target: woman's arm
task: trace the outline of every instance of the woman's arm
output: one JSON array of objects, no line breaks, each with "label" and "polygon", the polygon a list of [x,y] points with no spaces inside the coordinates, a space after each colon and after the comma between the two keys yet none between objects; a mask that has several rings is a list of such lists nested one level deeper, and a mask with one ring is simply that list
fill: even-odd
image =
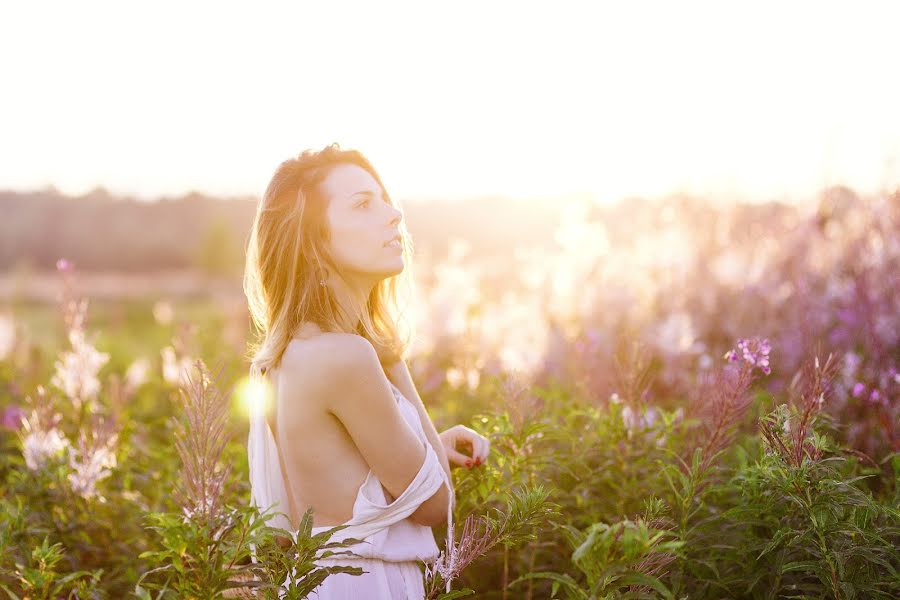
[{"label": "woman's arm", "polygon": [[[385,490],[396,500],[407,492],[429,458],[421,437],[398,410],[397,402],[385,377],[385,372],[372,345],[359,335],[339,334],[322,341],[320,352],[296,358],[294,362],[304,361],[303,367],[286,368],[280,375],[282,387],[291,386],[304,391],[304,401],[315,404],[338,419]],[[432,490],[432,494],[410,509],[409,518],[415,523],[434,527],[449,517],[451,487],[435,480],[433,472],[430,478],[420,478],[419,483],[426,483]],[[291,408],[282,405],[282,426],[289,429],[302,416]]]},{"label": "woman's arm", "polygon": [[[391,380],[401,392],[416,408],[426,436],[434,449],[444,470],[447,474],[447,478],[452,487],[452,478],[449,463],[444,446],[432,422],[416,389],[406,362],[402,359],[386,367],[386,372]],[[454,491],[451,486],[451,496]]]}]

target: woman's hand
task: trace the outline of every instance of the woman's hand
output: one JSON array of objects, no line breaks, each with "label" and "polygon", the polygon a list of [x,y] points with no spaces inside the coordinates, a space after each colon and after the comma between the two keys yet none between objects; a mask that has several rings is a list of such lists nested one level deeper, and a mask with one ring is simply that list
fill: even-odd
[{"label": "woman's hand", "polygon": [[[446,452],[451,468],[455,465],[469,468],[483,464],[486,460],[490,450],[490,440],[464,425],[458,424],[440,433],[439,436]],[[460,450],[469,450],[470,455],[463,454]]]}]

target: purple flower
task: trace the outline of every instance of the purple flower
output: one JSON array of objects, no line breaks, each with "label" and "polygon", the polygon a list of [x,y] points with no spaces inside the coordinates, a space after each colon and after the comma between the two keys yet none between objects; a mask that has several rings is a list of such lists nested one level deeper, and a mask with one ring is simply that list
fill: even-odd
[{"label": "purple flower", "polygon": [[854,398],[858,398],[864,393],[865,389],[865,385],[861,382],[857,382],[854,386],[852,390],[852,394]]},{"label": "purple flower", "polygon": [[771,350],[771,346],[768,339],[751,338],[739,338],[737,341],[737,349],[731,349],[723,357],[731,362],[742,360],[751,367],[758,367],[767,375],[771,373],[769,362],[769,354]]},{"label": "purple flower", "polygon": [[21,425],[21,422],[24,414],[21,408],[15,405],[11,405],[6,408],[3,414],[2,421],[2,425],[5,429],[14,430],[18,430]]},{"label": "purple flower", "polygon": [[854,310],[850,309],[839,309],[837,312],[837,316],[841,321],[850,325],[856,325],[860,319]]},{"label": "purple flower", "polygon": [[880,399],[880,394],[878,390],[877,389],[873,389],[870,395],[869,400],[869,401],[873,403],[877,403]]},{"label": "purple flower", "polygon": [[62,258],[57,261],[56,266],[57,270],[61,272],[69,272],[72,268],[72,263],[68,259]]}]

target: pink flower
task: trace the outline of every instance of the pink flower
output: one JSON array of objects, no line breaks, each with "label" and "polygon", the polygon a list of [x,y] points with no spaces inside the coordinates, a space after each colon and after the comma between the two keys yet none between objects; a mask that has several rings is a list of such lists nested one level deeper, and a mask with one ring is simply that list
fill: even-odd
[{"label": "pink flower", "polygon": [[852,394],[854,398],[858,398],[864,393],[865,389],[865,385],[861,382],[857,382],[854,386],[852,390]]},{"label": "pink flower", "polygon": [[6,408],[3,414],[2,421],[2,427],[11,430],[18,430],[21,424],[24,414],[21,408],[15,405],[11,405]]},{"label": "pink flower", "polygon": [[731,362],[735,362],[741,360],[750,366],[759,368],[767,375],[771,373],[769,361],[769,354],[771,350],[771,346],[768,339],[760,339],[755,337],[749,339],[740,337],[737,341],[737,349],[730,350],[722,357]]},{"label": "pink flower", "polygon": [[61,272],[68,272],[72,270],[72,263],[68,259],[62,258],[57,261],[56,266],[57,270]]}]

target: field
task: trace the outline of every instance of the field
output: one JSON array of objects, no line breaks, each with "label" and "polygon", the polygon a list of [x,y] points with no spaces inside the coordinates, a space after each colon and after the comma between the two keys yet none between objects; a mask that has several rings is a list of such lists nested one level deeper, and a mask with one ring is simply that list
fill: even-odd
[{"label": "field", "polygon": [[[844,193],[825,194],[813,212],[779,205],[715,206],[684,200],[605,207],[571,205],[544,240],[522,235],[509,253],[490,252],[460,237],[415,264],[416,284],[403,308],[415,337],[407,363],[438,432],[461,422],[491,439],[491,455],[482,467],[456,469],[455,545],[424,571],[429,598],[450,598],[445,585],[482,599],[611,598],[900,598],[900,194],[865,199]],[[285,549],[248,504],[246,346],[253,338],[239,280],[189,270],[150,274],[92,273],[60,256],[56,271],[9,271],[0,281],[0,594],[13,598],[212,598],[250,593],[274,599],[291,566],[298,568],[287,597],[303,598],[326,573],[313,567],[310,557],[325,540],[301,538]]]}]

